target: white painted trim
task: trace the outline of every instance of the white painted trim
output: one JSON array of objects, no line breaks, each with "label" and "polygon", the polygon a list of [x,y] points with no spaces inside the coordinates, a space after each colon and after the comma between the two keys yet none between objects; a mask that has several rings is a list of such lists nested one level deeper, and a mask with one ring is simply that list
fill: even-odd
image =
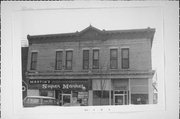
[{"label": "white painted trim", "polygon": [[55,51],[64,51],[64,49],[55,49]]},{"label": "white painted trim", "polygon": [[30,53],[35,52],[40,52],[37,50],[31,50]]},{"label": "white painted trim", "polygon": [[65,49],[65,51],[73,51],[75,49]]},{"label": "white painted trim", "polygon": [[99,47],[96,47],[92,48],[92,50],[100,50],[100,48]]},{"label": "white painted trim", "polygon": [[82,50],[90,50],[90,48],[82,48]]},{"label": "white painted trim", "polygon": [[109,47],[109,49],[119,49],[119,47]]},{"label": "white painted trim", "polygon": [[120,48],[120,49],[127,48],[131,49],[130,48],[130,46],[123,46],[121,47]]}]

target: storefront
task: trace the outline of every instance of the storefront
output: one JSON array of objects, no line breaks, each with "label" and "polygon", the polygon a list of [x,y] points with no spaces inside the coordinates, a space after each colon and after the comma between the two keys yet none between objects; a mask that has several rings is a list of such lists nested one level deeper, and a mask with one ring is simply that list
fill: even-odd
[{"label": "storefront", "polygon": [[29,84],[28,89],[30,93],[28,94],[53,97],[55,97],[56,98],[60,106],[88,106],[92,105],[96,106],[103,105],[119,105],[140,104],[149,104],[149,88],[148,79],[144,78],[119,78],[105,79],[100,79],[50,79],[35,79],[29,80]]},{"label": "storefront", "polygon": [[92,84],[93,94],[93,105],[120,105],[137,104],[149,104],[148,95],[148,79],[138,79],[120,78],[116,78],[114,79],[103,79],[93,80]]},{"label": "storefront", "polygon": [[80,79],[82,80],[76,79],[71,80],[69,79],[60,80],[58,79],[32,79],[34,80],[29,80],[29,92],[31,92],[32,94],[33,91],[36,92],[36,95],[44,96],[55,97],[57,100],[60,106],[86,106],[88,105],[89,91],[90,89],[91,91],[91,81],[86,79]]}]

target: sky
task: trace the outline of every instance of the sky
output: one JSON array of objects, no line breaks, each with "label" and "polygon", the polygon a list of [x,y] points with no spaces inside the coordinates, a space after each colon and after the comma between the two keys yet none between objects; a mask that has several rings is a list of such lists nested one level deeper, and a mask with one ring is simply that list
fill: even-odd
[{"label": "sky", "polygon": [[[105,29],[106,30],[117,30],[138,29],[150,27],[151,28],[155,28],[156,30],[153,42],[152,53],[152,61],[157,63],[158,57],[157,58],[158,54],[162,48],[163,47],[159,45],[162,44],[163,22],[161,9],[157,7],[124,7],[122,8],[94,8],[88,9],[90,8],[84,9],[86,8],[70,9],[53,9],[35,10],[31,10],[23,11],[22,14],[22,46],[26,46],[27,44],[27,35],[38,35],[49,34],[66,33],[80,31],[91,25],[101,30]],[[153,67],[157,67],[153,62]]]}]

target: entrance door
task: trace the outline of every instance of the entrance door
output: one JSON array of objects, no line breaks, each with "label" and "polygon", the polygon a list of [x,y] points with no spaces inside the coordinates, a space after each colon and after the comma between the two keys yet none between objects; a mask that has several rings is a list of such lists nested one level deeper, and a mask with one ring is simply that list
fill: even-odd
[{"label": "entrance door", "polygon": [[62,105],[66,106],[70,106],[71,104],[71,94],[62,94]]},{"label": "entrance door", "polygon": [[115,94],[114,97],[114,105],[125,105],[125,98],[123,94]]}]

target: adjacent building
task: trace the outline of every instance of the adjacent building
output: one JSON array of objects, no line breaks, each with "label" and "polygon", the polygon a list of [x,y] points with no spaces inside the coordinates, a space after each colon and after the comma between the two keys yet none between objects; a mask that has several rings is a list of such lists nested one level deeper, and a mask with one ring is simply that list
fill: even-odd
[{"label": "adjacent building", "polygon": [[27,66],[26,79],[28,86],[27,95],[37,95],[54,97],[59,101],[59,105],[76,105],[76,104],[88,106],[95,105],[117,105],[140,104],[153,104],[153,95],[152,78],[155,72],[152,70],[151,55],[151,51],[155,29],[151,28],[124,30],[100,30],[90,25],[90,26],[79,32],[56,34],[27,36],[29,43]]}]

